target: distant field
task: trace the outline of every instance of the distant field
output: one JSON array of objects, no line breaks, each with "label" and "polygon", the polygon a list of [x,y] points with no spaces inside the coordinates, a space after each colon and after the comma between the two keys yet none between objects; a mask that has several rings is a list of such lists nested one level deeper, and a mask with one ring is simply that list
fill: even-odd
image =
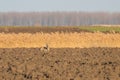
[{"label": "distant field", "polygon": [[41,27],[31,27],[33,26],[29,27],[20,26],[22,27],[19,26],[19,27],[8,26],[10,27],[1,26],[0,28],[0,32],[11,33],[21,33],[19,32],[24,33],[32,33],[41,32],[45,33],[58,32],[90,32],[95,33],[96,32],[111,33],[120,33],[120,27],[118,26],[112,26],[114,27],[110,26],[72,26],[68,27],[70,26],[62,27],[56,26],[58,27],[53,26],[52,28],[52,26],[46,27],[47,26]]},{"label": "distant field", "polygon": [[115,26],[111,27],[113,26],[108,27],[110,26],[106,27],[108,26],[103,27],[105,26],[91,26],[93,27],[88,26],[86,27],[79,27],[80,30],[91,32],[96,32],[100,31],[98,32],[109,33],[120,33],[120,27],[116,26],[118,27]]}]

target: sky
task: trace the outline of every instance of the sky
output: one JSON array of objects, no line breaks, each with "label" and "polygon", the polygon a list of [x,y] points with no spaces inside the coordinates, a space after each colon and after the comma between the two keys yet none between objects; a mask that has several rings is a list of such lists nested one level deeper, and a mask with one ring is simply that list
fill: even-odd
[{"label": "sky", "polygon": [[120,0],[0,0],[0,12],[11,12],[15,11],[16,12],[36,12],[51,11],[81,11],[96,12],[120,12]]}]

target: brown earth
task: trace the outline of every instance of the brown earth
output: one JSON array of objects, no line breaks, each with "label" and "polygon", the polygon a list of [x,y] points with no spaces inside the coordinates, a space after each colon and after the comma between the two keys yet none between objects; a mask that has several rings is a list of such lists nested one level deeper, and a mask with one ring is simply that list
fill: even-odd
[{"label": "brown earth", "polygon": [[80,48],[56,48],[52,48],[48,53],[44,54],[44,52],[42,52],[41,53],[40,48],[8,48],[2,49],[1,47],[0,52],[0,80],[120,80],[120,48]]},{"label": "brown earth", "polygon": [[59,33],[64,32],[87,32],[89,31],[78,29],[80,28],[74,27],[1,27],[0,30],[0,34],[1,32],[8,33],[34,33],[39,32],[48,33],[61,32]]}]

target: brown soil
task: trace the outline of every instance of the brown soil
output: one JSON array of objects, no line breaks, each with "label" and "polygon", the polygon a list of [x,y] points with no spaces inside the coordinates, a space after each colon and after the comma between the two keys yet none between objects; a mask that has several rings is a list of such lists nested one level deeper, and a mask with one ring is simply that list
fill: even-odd
[{"label": "brown soil", "polygon": [[59,33],[64,32],[89,32],[85,30],[82,30],[76,27],[77,28],[73,27],[1,27],[0,30],[0,34],[1,32],[8,33],[34,33],[39,32],[48,33],[61,32]]},{"label": "brown soil", "polygon": [[120,80],[120,48],[84,48],[82,49],[78,48],[72,49],[74,48],[63,48],[57,49],[59,48],[50,49],[50,51],[48,53],[42,52],[41,53],[40,48],[12,48],[14,49],[11,48],[7,49],[0,49],[0,80]]}]

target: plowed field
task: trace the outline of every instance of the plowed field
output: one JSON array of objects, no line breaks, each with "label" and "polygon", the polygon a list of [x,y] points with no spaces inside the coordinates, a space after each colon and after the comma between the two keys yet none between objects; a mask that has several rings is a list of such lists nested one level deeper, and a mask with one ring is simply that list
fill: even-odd
[{"label": "plowed field", "polygon": [[86,30],[82,30],[78,28],[72,27],[0,27],[0,34],[1,32],[8,33],[34,33],[39,32],[48,33],[61,32],[89,32]]},{"label": "plowed field", "polygon": [[0,80],[120,80],[120,48],[77,48],[52,48],[48,53],[44,54],[44,52],[42,52],[41,53],[40,48],[6,48],[2,49],[1,47],[0,52]]}]

